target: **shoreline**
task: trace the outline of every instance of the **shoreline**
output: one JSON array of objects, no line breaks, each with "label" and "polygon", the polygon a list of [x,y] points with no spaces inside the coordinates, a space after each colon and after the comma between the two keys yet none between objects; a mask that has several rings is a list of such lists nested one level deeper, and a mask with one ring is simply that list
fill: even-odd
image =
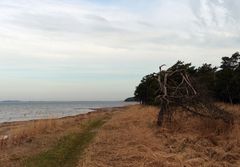
[{"label": "shoreline", "polygon": [[10,135],[8,133],[8,132],[10,129],[15,127],[18,128],[18,126],[21,127],[33,124],[39,122],[57,121],[62,121],[72,119],[85,119],[90,115],[97,115],[103,113],[112,112],[116,110],[123,109],[131,105],[126,105],[128,106],[115,107],[111,107],[97,108],[93,108],[91,109],[92,111],[80,114],[75,115],[65,116],[57,118],[49,118],[35,119],[19,121],[5,122],[0,123],[0,136]]},{"label": "shoreline", "polygon": [[[54,164],[48,166],[55,167],[59,160],[65,164],[73,162],[75,167],[77,162],[79,167],[94,167],[100,164],[99,167],[112,166],[131,166],[136,167],[144,165],[153,167],[158,166],[181,166],[185,165],[190,167],[203,165],[208,166],[215,164],[218,166],[239,166],[240,149],[239,112],[240,106],[235,106],[227,104],[221,106],[236,116],[236,123],[231,127],[227,126],[224,122],[220,121],[203,119],[199,117],[195,117],[182,112],[176,112],[172,124],[165,124],[160,129],[156,123],[156,117],[159,111],[158,107],[137,105],[109,108],[99,108],[96,112],[92,112],[75,116],[71,116],[52,120],[30,121],[11,123],[6,127],[0,129],[12,129],[8,132],[12,134],[6,142],[1,146],[0,162],[0,166],[12,167],[11,166],[21,167],[23,163],[32,164],[29,167],[41,166],[42,163],[47,164]],[[178,165],[180,161],[182,165]]]},{"label": "shoreline", "polygon": [[[87,114],[92,112],[96,112],[103,109],[108,109],[119,108],[135,104],[133,103],[125,103],[124,105],[120,104],[115,104],[115,106],[111,104],[110,103],[109,107],[107,103],[106,106],[91,106],[85,107],[75,108],[75,106],[71,106],[74,108],[65,109],[64,107],[63,109],[59,108],[59,107],[53,110],[53,109],[49,111],[45,111],[45,109],[41,110],[40,110],[37,112],[35,110],[27,112],[26,114],[26,109],[23,108],[22,110],[20,107],[20,112],[13,110],[15,109],[11,110],[10,108],[5,111],[1,111],[2,117],[1,121],[0,122],[0,126],[9,124],[14,123],[18,123],[29,121],[41,120],[56,119],[61,119],[67,117],[73,117],[75,116]],[[80,109],[79,111],[75,111],[76,109]],[[39,113],[38,113],[39,111],[41,112]]]},{"label": "shoreline", "polygon": [[[82,146],[85,147],[90,140],[84,138],[87,137],[92,136],[91,139],[93,138],[96,132],[98,126],[103,123],[118,111],[119,111],[119,107],[111,107],[107,108],[100,108],[95,110],[95,112],[89,112],[84,114],[80,114],[73,116],[69,116],[60,118],[22,121],[9,122],[0,124],[0,166],[4,166],[8,167],[13,166],[19,167],[23,164],[28,161],[34,161],[33,159],[46,153],[47,150],[53,150],[50,154],[56,156],[56,161],[59,160],[58,154],[54,154],[56,149],[60,151],[64,148],[66,149],[61,153],[60,157],[64,156],[68,156],[74,150],[80,154],[83,150]],[[76,140],[79,138],[83,138],[83,140]],[[69,144],[71,146],[69,149]],[[73,157],[76,155],[74,153]],[[77,159],[74,161],[77,162]]]}]

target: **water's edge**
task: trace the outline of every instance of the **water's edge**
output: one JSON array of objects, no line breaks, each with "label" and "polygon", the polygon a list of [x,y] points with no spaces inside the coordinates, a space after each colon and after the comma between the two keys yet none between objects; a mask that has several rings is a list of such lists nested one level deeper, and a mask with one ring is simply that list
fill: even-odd
[{"label": "water's edge", "polygon": [[102,108],[106,108],[123,107],[129,105],[135,104],[137,103],[133,103],[118,101],[80,101],[78,102],[0,102],[0,123],[17,122],[22,121],[26,121],[44,119],[55,119],[67,117],[71,116],[75,116],[88,113],[89,112],[93,112],[97,110]]}]

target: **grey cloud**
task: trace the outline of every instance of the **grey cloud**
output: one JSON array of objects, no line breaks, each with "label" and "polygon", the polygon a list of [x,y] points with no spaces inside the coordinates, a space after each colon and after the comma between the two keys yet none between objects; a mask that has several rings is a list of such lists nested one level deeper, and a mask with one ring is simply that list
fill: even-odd
[{"label": "grey cloud", "polygon": [[230,17],[234,18],[238,23],[240,20],[239,20],[240,18],[240,9],[239,11],[240,1],[238,0],[224,0],[222,4],[229,12],[229,17]]},{"label": "grey cloud", "polygon": [[[30,78],[40,78],[44,75],[49,76],[45,79],[54,81],[58,77],[67,82],[70,76],[74,78],[77,76],[81,78],[83,74],[87,74],[91,73],[92,77],[100,77],[93,83],[98,83],[106,71],[111,71],[111,76],[116,76],[123,78],[136,77],[132,79],[139,80],[135,75],[139,74],[139,79],[146,73],[154,71],[160,61],[171,65],[176,59],[189,60],[194,63],[200,64],[206,60],[210,63],[218,64],[221,56],[226,56],[239,48],[240,37],[239,24],[240,14],[238,8],[240,5],[240,1],[236,0],[227,0],[223,1],[217,0],[171,0],[167,1],[159,0],[150,1],[144,0],[140,2],[136,0],[132,1],[126,0],[118,6],[120,2],[112,1],[108,4],[90,1],[44,0],[45,1],[29,0],[1,0],[0,5],[0,50],[1,74],[9,82],[10,75],[20,76],[18,72],[26,74]],[[76,85],[88,85],[89,80],[86,78],[81,83],[76,81]],[[104,81],[102,89],[109,82]],[[127,80],[125,81],[126,87],[130,86]],[[113,79],[111,85],[117,84]],[[87,88],[78,88],[82,91]],[[108,81],[110,77],[104,77]],[[68,90],[65,84],[64,90]],[[135,87],[134,82],[131,86]],[[110,90],[100,89],[104,91]]]},{"label": "grey cloud", "polygon": [[[201,16],[207,11],[202,11],[202,10],[205,4],[208,9],[209,7],[209,16],[213,23],[218,24],[220,19],[224,21],[226,24],[230,22],[231,24],[233,18],[235,22],[239,22],[240,20],[240,9],[239,11],[240,1],[238,0],[193,0],[195,1],[190,0],[189,3],[193,13],[195,14],[196,18],[198,18],[200,22],[206,25],[206,21],[204,17]],[[217,14],[216,8],[221,8],[225,10],[226,10],[226,14],[223,18],[221,15],[220,17],[218,12]]]},{"label": "grey cloud", "polygon": [[61,16],[38,14],[22,14],[8,21],[11,23],[28,29],[36,29],[46,31],[50,31],[54,32],[59,31],[76,32],[81,26],[82,25],[78,20],[71,17],[65,16]]},{"label": "grey cloud", "polygon": [[88,19],[99,22],[103,22],[108,23],[109,21],[105,18],[101,16],[90,14],[83,16],[87,19]]},{"label": "grey cloud", "polygon": [[154,27],[153,24],[150,23],[146,21],[137,21],[138,24],[142,26],[150,28]]},{"label": "grey cloud", "polygon": [[104,33],[122,33],[126,31],[126,30],[117,26],[112,25],[108,20],[103,17],[100,17],[96,15],[88,15],[72,17],[72,16],[65,14],[58,14],[60,15],[52,14],[41,14],[23,13],[9,19],[7,22],[12,25],[17,26],[24,28],[28,30],[37,30],[42,31],[48,33],[69,33],[84,34],[88,34],[89,36]]}]

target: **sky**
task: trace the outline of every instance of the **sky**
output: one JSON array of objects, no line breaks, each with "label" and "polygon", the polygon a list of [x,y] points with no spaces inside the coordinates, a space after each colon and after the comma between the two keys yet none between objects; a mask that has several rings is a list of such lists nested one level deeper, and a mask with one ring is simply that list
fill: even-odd
[{"label": "sky", "polygon": [[122,100],[133,95],[135,88],[144,75],[158,71],[158,66],[162,64],[172,65],[178,60],[190,62],[194,65],[199,66],[204,63],[209,63],[218,66],[223,56],[230,56],[235,52],[240,50],[240,0],[235,0],[117,0],[0,0],[0,100],[86,100]]}]

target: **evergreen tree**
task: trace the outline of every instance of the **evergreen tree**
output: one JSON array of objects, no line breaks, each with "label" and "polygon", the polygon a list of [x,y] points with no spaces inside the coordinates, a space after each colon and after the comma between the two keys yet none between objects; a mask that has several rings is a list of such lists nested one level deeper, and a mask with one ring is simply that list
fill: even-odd
[{"label": "evergreen tree", "polygon": [[[183,69],[194,79],[194,83],[197,89],[204,93],[205,96],[212,97],[218,100],[233,103],[240,103],[240,56],[239,52],[235,52],[231,57],[223,57],[221,65],[219,69],[214,67],[210,64],[204,64],[200,67],[196,69],[191,63],[185,63],[181,61],[177,61],[173,66],[168,69],[174,71],[179,69]],[[157,92],[159,89],[159,85],[157,79],[156,73],[144,76],[140,83],[136,88],[135,92],[135,96],[137,100],[144,104],[156,104],[155,100]]]},{"label": "evergreen tree", "polygon": [[240,101],[240,56],[239,52],[235,52],[231,57],[223,57],[222,60],[222,66],[221,64],[220,69],[216,74],[217,78],[216,79],[216,85],[215,89],[216,95],[219,99],[224,101],[226,102],[235,103],[239,103]]}]

